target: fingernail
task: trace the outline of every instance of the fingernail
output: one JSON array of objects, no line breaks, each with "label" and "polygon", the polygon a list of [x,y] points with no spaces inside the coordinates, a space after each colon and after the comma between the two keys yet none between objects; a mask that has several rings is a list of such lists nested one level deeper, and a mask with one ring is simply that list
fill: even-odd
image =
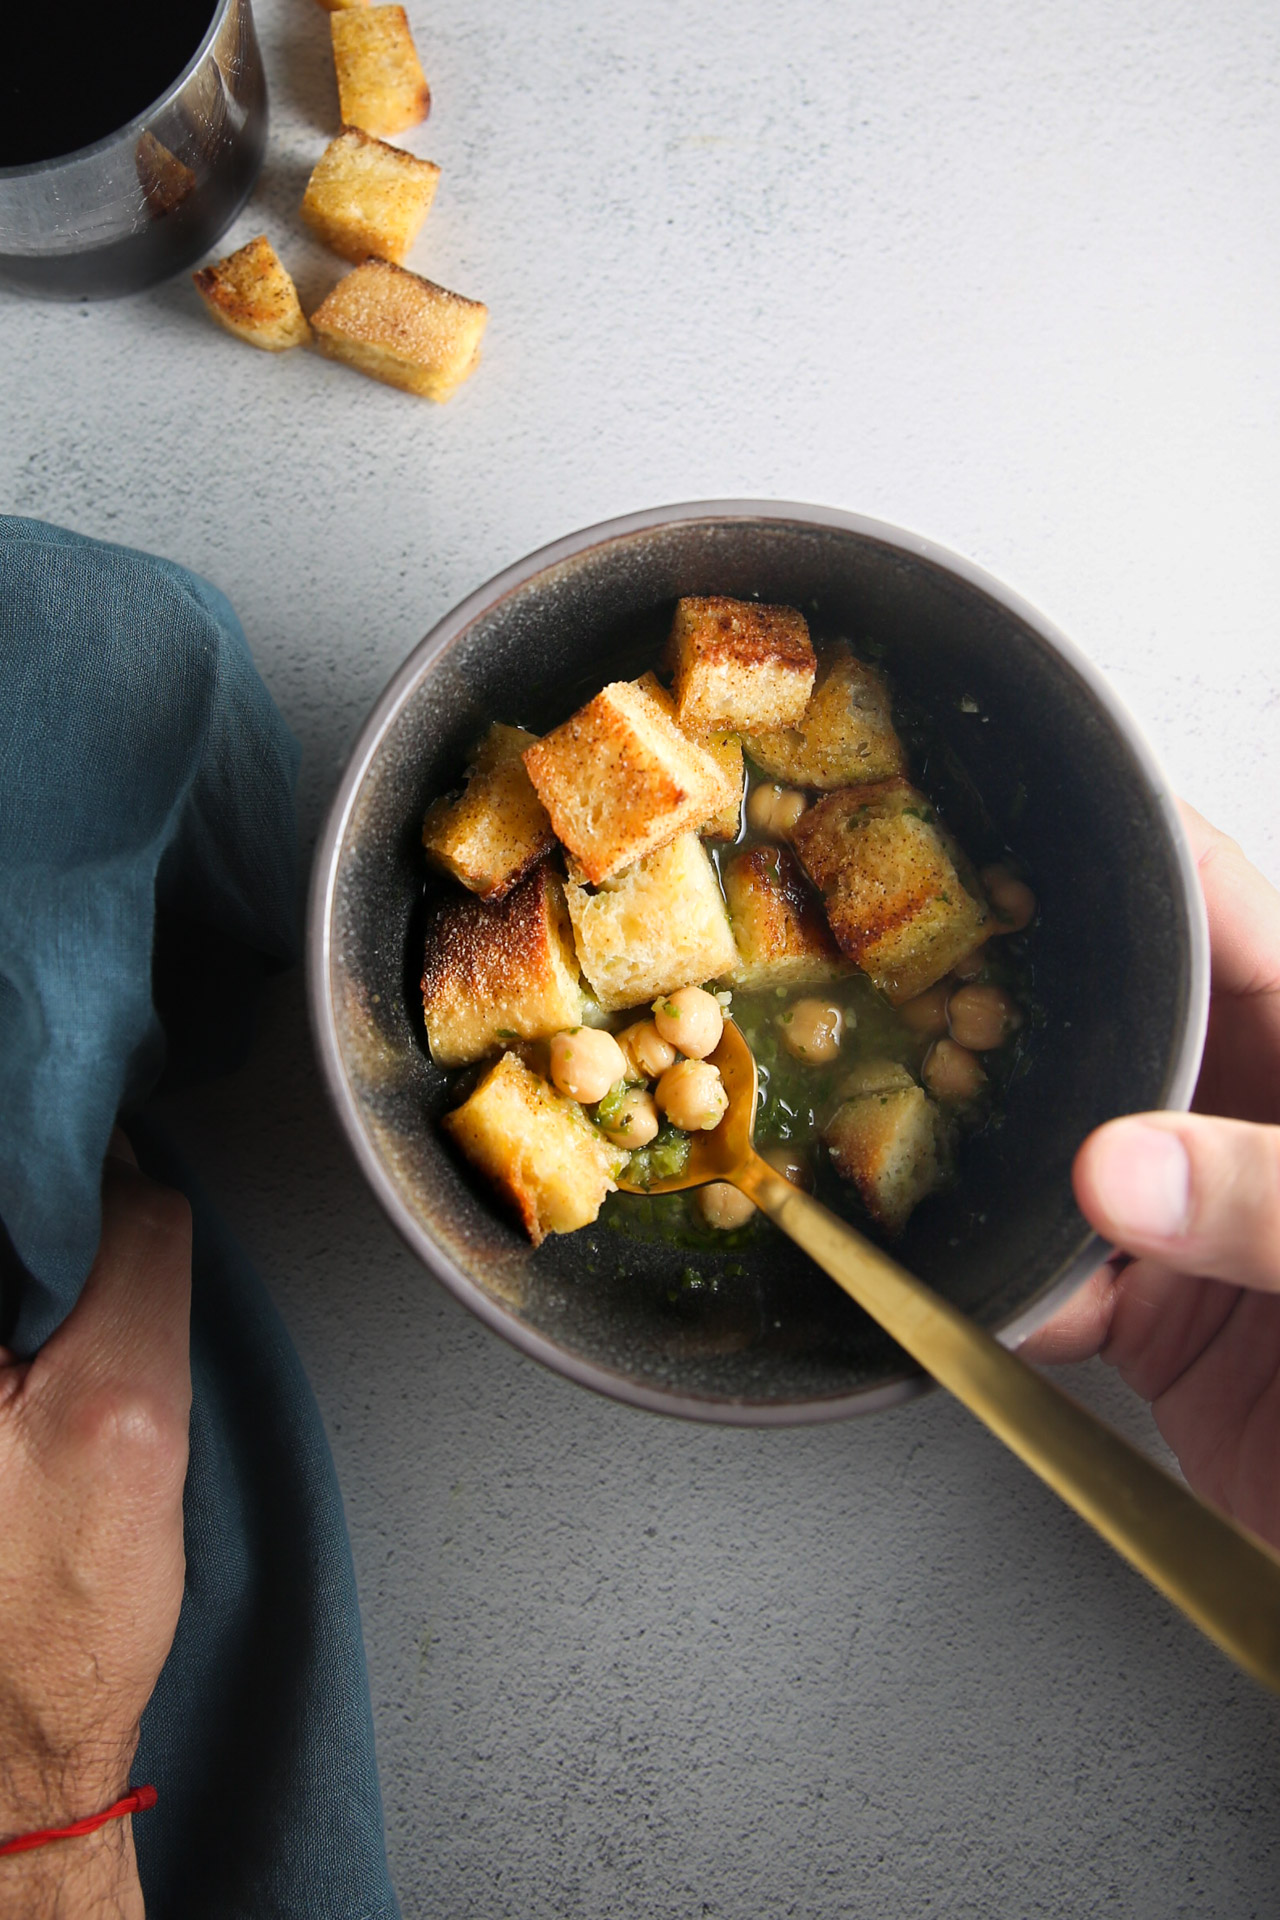
[{"label": "fingernail", "polygon": [[1167,1239],[1182,1234],[1188,1223],[1190,1195],[1190,1162],[1186,1151],[1177,1134],[1136,1121],[1114,1125],[1106,1132],[1105,1147],[1092,1171],[1096,1195],[1102,1209],[1121,1235]]}]

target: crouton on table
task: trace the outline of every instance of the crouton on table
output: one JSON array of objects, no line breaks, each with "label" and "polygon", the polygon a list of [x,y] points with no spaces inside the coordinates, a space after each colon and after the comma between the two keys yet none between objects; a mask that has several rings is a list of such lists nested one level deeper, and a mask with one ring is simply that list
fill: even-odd
[{"label": "crouton on table", "polygon": [[717,761],[680,730],[659,698],[642,684],[622,681],[608,684],[589,703],[525,752],[525,765],[555,830],[591,884],[598,885],[687,830],[698,828],[725,805],[725,778]]},{"label": "crouton on table", "polygon": [[425,1022],[432,1058],[446,1069],[481,1058],[505,1040],[534,1040],[582,1023],[585,1001],[561,882],[544,862],[500,900],[489,904],[473,897],[452,898],[438,908],[426,938],[422,986]]},{"label": "crouton on table", "polygon": [[906,770],[906,757],[893,725],[888,690],[880,674],[856,658],[846,643],[840,642],[820,652],[815,683],[806,708],[794,725],[775,730],[750,729],[745,742],[747,753],[768,776],[795,786],[829,790],[866,781],[879,781]]},{"label": "crouton on table", "polygon": [[486,900],[498,899],[555,843],[550,821],[530,782],[521,754],[537,737],[521,728],[494,723],[477,747],[469,767],[465,792],[457,799],[438,798],[426,811],[422,840],[429,856],[470,890]]},{"label": "crouton on table", "polygon": [[301,205],[302,217],[333,252],[358,263],[371,255],[402,263],[431,206],[441,171],[438,166],[375,138],[356,127],[347,127],[326,149],[311,174]]},{"label": "crouton on table", "polygon": [[940,1148],[943,1139],[939,1113],[922,1088],[914,1084],[861,1094],[841,1104],[829,1122],[823,1135],[838,1174],[855,1185],[869,1213],[891,1236],[901,1233],[916,1205],[939,1184],[945,1168]]},{"label": "crouton on table", "polygon": [[430,94],[403,7],[397,4],[339,9],[331,12],[330,28],[342,123],[374,135],[391,135],[420,123],[430,111]]},{"label": "crouton on table", "polygon": [[465,1103],[444,1117],[442,1126],[472,1162],[493,1181],[517,1211],[535,1246],[550,1232],[571,1232],[594,1221],[607,1194],[615,1189],[616,1176],[627,1157],[591,1125],[576,1102],[564,1098],[514,1054],[507,1053],[489,1071]]},{"label": "crouton on table", "polygon": [[192,274],[193,282],[213,317],[225,328],[250,344],[268,351],[280,351],[305,343],[311,336],[293,282],[265,236],[259,236],[225,258]]},{"label": "crouton on table", "polygon": [[790,849],[759,845],[734,855],[723,870],[724,889],[739,959],[728,977],[730,984],[744,989],[797,986],[827,982],[851,970],[830,932],[822,905]]},{"label": "crouton on table", "polygon": [[311,321],[316,346],[323,353],[385,383],[439,402],[447,400],[473,371],[479,359],[479,342],[488,318],[488,309],[390,262],[369,260],[344,277],[314,312]]},{"label": "crouton on table", "polygon": [[696,832],[687,832],[591,891],[571,874],[566,890],[581,966],[601,1006],[610,1011],[646,1005],[660,994],[728,975],[736,963],[737,953],[712,863]]},{"label": "crouton on table", "polygon": [[986,907],[962,884],[947,839],[928,800],[902,778],[830,793],[803,814],[793,830],[792,842],[806,870],[823,895],[829,924],[841,949],[862,968],[895,1006],[934,984],[979,943],[987,917]]},{"label": "crouton on table", "polygon": [[679,599],[667,651],[675,674],[674,693],[679,724],[693,734],[731,728],[755,732],[798,724],[808,701],[815,677],[815,657],[804,616],[793,609],[717,597]]}]

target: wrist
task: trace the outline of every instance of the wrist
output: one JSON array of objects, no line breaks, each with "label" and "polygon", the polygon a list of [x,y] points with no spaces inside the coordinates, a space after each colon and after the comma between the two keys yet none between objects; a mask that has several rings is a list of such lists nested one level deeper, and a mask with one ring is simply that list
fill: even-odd
[{"label": "wrist", "polygon": [[23,1915],[23,1920],[143,1920],[144,1908],[134,1849],[131,1820],[123,1817],[86,1836],[54,1841],[24,1853],[0,1857],[0,1912]]},{"label": "wrist", "polygon": [[111,1806],[126,1793],[139,1731],[136,1725],[125,1737],[82,1739],[69,1747],[56,1747],[48,1738],[40,1738],[27,1715],[20,1719],[11,1714],[0,1718],[0,1842],[26,1832],[63,1827]]}]

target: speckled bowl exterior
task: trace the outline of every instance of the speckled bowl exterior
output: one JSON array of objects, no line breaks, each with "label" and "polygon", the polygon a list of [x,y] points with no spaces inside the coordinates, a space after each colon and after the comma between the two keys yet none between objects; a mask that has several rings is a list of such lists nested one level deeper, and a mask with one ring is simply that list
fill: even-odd
[{"label": "speckled bowl exterior", "polygon": [[1011,1345],[1042,1322],[1105,1254],[1073,1203],[1069,1173],[1074,1152],[1088,1130],[1119,1112],[1188,1105],[1198,1070],[1208,1006],[1208,944],[1198,884],[1169,789],[1137,729],[1099,673],[1032,608],[974,566],[905,531],[834,509],[770,502],[717,502],[656,509],[581,531],[528,557],[463,602],[413,651],[377,703],[354,748],[317,851],[309,916],[310,999],[320,1062],[339,1117],[373,1190],[414,1253],[472,1309],[524,1351],[584,1385],[648,1408],[714,1421],[775,1425],[838,1418],[901,1400],[924,1384],[897,1347],[767,1222],[730,1249],[682,1250],[598,1225],[532,1249],[501,1207],[447,1146],[437,1124],[449,1098],[425,1048],[417,989],[424,868],[419,828],[427,800],[458,782],[469,747],[493,718],[545,732],[603,684],[652,662],[678,595],[725,594],[801,606],[820,635],[841,632],[882,659],[897,694],[930,717],[935,743],[917,774],[979,864],[1012,850],[1035,887],[1041,912],[1028,944],[1040,1020],[1027,1032],[1002,1121],[966,1143],[960,1186],[921,1205],[895,1250],[901,1260]]}]

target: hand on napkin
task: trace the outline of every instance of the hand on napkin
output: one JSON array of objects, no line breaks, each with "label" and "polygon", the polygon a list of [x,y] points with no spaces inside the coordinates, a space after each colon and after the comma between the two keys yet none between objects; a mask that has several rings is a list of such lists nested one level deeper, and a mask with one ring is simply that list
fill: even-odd
[{"label": "hand on napkin", "polygon": [[[55,1830],[101,1815],[125,1798],[142,1715],[173,1640],[184,1586],[182,1506],[191,1394],[188,1358],[191,1263],[191,1211],[182,1196],[145,1179],[122,1133],[115,1134],[103,1180],[103,1235],[79,1303],[33,1361],[23,1364],[0,1352],[0,1491],[6,1517],[0,1581],[0,1841]],[[131,1824],[124,1818],[75,1839],[0,1857],[0,1909],[16,1914],[143,1914]]]},{"label": "hand on napkin", "polygon": [[[296,747],[262,684],[231,606],[217,590],[171,563],[25,520],[0,517],[0,633],[6,694],[0,714],[0,1212],[12,1255],[0,1310],[0,1341],[22,1360],[38,1352],[74,1310],[100,1244],[103,1159],[118,1111],[135,1114],[162,1072],[180,1077],[233,1065],[248,1036],[247,988],[255,976],[294,957]],[[317,1410],[293,1348],[261,1285],[172,1151],[145,1123],[129,1122],[146,1173],[187,1193],[193,1208],[190,1461],[184,1497],[186,1575],[173,1647],[145,1715],[133,1778],[155,1784],[160,1803],[134,1823],[139,1869],[151,1920],[392,1920],[362,1638],[340,1495]],[[22,1476],[0,1471],[0,1511],[31,1513]],[[137,1602],[160,1616],[168,1602],[159,1584]]]}]

